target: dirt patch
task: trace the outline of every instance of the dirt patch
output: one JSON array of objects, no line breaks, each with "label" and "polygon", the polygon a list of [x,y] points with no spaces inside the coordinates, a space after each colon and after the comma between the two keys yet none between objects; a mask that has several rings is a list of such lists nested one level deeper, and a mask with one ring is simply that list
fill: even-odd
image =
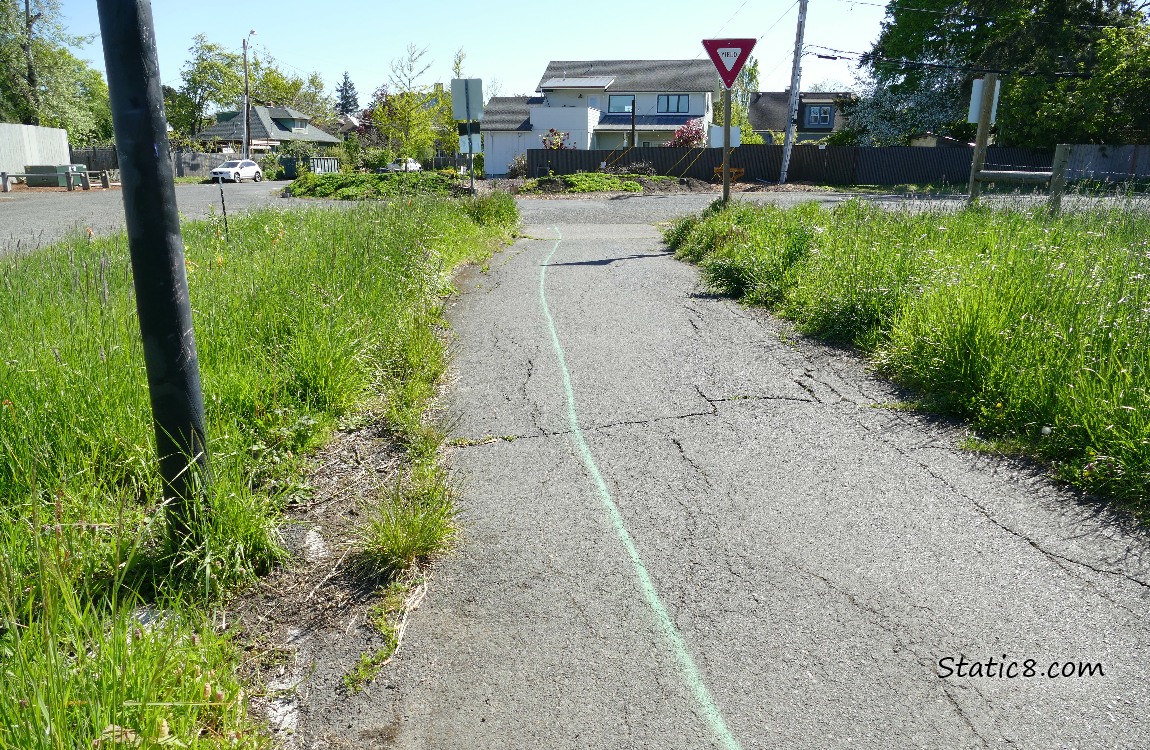
[{"label": "dirt patch", "polygon": [[[308,747],[358,747],[339,733],[357,702],[368,700],[367,693],[353,694],[344,684],[344,676],[354,670],[362,655],[376,652],[386,645],[386,638],[371,622],[370,610],[384,581],[359,568],[354,549],[364,521],[364,501],[394,482],[404,456],[385,427],[376,424],[363,429],[340,432],[315,456],[306,477],[315,494],[311,499],[288,508],[281,532],[293,560],[260,581],[256,587],[234,601],[227,612],[237,642],[245,645],[241,675],[250,686],[252,714],[266,720],[278,746],[291,750]],[[414,609],[425,591],[425,585],[415,585],[411,602]]]}]

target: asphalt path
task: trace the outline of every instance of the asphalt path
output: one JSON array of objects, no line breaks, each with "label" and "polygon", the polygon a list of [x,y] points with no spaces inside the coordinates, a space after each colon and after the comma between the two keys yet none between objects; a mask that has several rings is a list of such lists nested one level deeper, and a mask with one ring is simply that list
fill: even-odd
[{"label": "asphalt path", "polygon": [[[666,218],[669,198],[595,201],[521,201],[527,237],[459,280],[462,293],[449,312],[456,339],[449,409],[457,445],[449,459],[463,489],[464,542],[437,570],[427,600],[408,622],[404,644],[382,677],[299,737],[304,747],[321,737],[407,748],[1142,748],[1150,746],[1150,679],[1147,669],[1150,564],[1144,536],[1056,487],[1026,465],[959,450],[963,429],[893,407],[900,395],[851,354],[806,341],[771,316],[704,293],[696,270],[669,257],[652,222]],[[1071,678],[1045,676],[1052,662],[1100,663],[1103,674]],[[981,677],[960,669],[959,658],[980,663]]]},{"label": "asphalt path", "polygon": [[[31,249],[84,233],[89,227],[97,234],[113,234],[124,229],[124,209],[121,190],[117,189],[105,190],[94,189],[90,191],[54,192],[14,192],[0,195],[0,254],[10,251]],[[229,213],[270,205],[313,204],[317,202],[303,199],[287,199],[280,197],[287,183],[243,182],[223,184],[224,202]],[[175,186],[178,209],[182,217],[189,219],[206,218],[212,210],[218,215],[222,210],[219,184],[180,184]]]}]

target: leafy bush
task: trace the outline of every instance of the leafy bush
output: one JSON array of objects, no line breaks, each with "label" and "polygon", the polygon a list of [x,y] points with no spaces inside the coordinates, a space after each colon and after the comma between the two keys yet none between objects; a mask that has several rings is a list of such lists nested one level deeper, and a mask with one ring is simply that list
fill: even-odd
[{"label": "leafy bush", "polygon": [[702,147],[706,142],[706,133],[704,129],[702,119],[691,119],[675,131],[671,140],[664,145],[668,147],[684,147],[695,148]]},{"label": "leafy bush", "polygon": [[261,157],[258,162],[261,170],[265,178],[269,180],[274,180],[281,179],[285,170],[279,161],[279,155],[275,153],[268,153]]},{"label": "leafy bush", "polygon": [[508,165],[508,170],[507,174],[509,178],[523,178],[527,177],[527,159],[526,154],[517,154]]},{"label": "leafy bush", "polygon": [[373,172],[377,172],[386,168],[386,166],[395,160],[394,153],[387,148],[377,147],[370,147],[363,149],[362,160],[362,166],[369,171]]},{"label": "leafy bush", "polygon": [[524,184],[521,193],[561,193],[622,192],[642,192],[641,179],[651,182],[672,180],[675,178],[659,176],[652,177],[635,174],[610,174],[602,172],[580,173],[569,175],[559,175],[529,180]]},{"label": "leafy bush", "polygon": [[332,198],[339,200],[362,200],[413,195],[451,196],[455,188],[455,181],[437,172],[421,172],[338,174],[304,174],[290,185],[291,195],[299,197]]}]

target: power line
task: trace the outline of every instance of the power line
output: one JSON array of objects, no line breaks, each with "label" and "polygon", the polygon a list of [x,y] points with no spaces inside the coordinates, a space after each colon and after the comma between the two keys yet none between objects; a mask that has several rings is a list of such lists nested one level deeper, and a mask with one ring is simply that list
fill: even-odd
[{"label": "power line", "polygon": [[[760,43],[764,37],[783,20],[788,16],[791,11],[799,4],[800,0],[796,0],[756,39]],[[703,52],[699,52],[694,59],[699,59]],[[737,10],[735,14],[728,20],[727,25],[739,11]],[[743,3],[744,7],[749,0],[747,0]],[[739,10],[741,10],[743,6],[740,6]]]},{"label": "power line", "polygon": [[[945,69],[967,72],[986,73],[1032,77],[1090,77],[1090,74],[1080,71],[1021,71],[1014,69],[1009,69],[978,67],[967,65],[907,60],[903,58],[890,58],[874,55],[871,59],[879,63],[901,67],[914,68]],[[867,54],[862,52],[843,50],[820,45],[806,45],[806,46],[831,52],[837,56],[833,59],[858,59]]]},{"label": "power line", "polygon": [[[936,15],[953,16],[957,18],[996,21],[1014,21],[1023,24],[1039,24],[1073,28],[1094,29],[1119,28],[1130,28],[1130,25],[1116,24],[1103,24],[1099,25],[1087,24],[1067,24],[1055,21],[1046,21],[1029,18],[1021,18],[1013,16],[998,16],[975,14],[966,11],[965,7],[948,10],[941,10],[899,5],[893,10],[934,14]],[[846,4],[885,8],[890,9],[890,4],[871,2],[863,0],[836,0]]]}]

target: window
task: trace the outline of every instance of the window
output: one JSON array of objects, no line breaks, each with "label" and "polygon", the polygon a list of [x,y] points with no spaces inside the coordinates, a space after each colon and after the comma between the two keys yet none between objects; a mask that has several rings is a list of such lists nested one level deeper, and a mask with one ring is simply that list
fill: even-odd
[{"label": "window", "polygon": [[828,127],[832,124],[831,119],[832,106],[809,106],[807,109],[807,125],[817,127]]},{"label": "window", "polygon": [[630,95],[611,95],[609,98],[608,113],[631,113],[634,102],[634,97]]},{"label": "window", "polygon": [[689,95],[658,95],[657,113],[689,113]]}]

